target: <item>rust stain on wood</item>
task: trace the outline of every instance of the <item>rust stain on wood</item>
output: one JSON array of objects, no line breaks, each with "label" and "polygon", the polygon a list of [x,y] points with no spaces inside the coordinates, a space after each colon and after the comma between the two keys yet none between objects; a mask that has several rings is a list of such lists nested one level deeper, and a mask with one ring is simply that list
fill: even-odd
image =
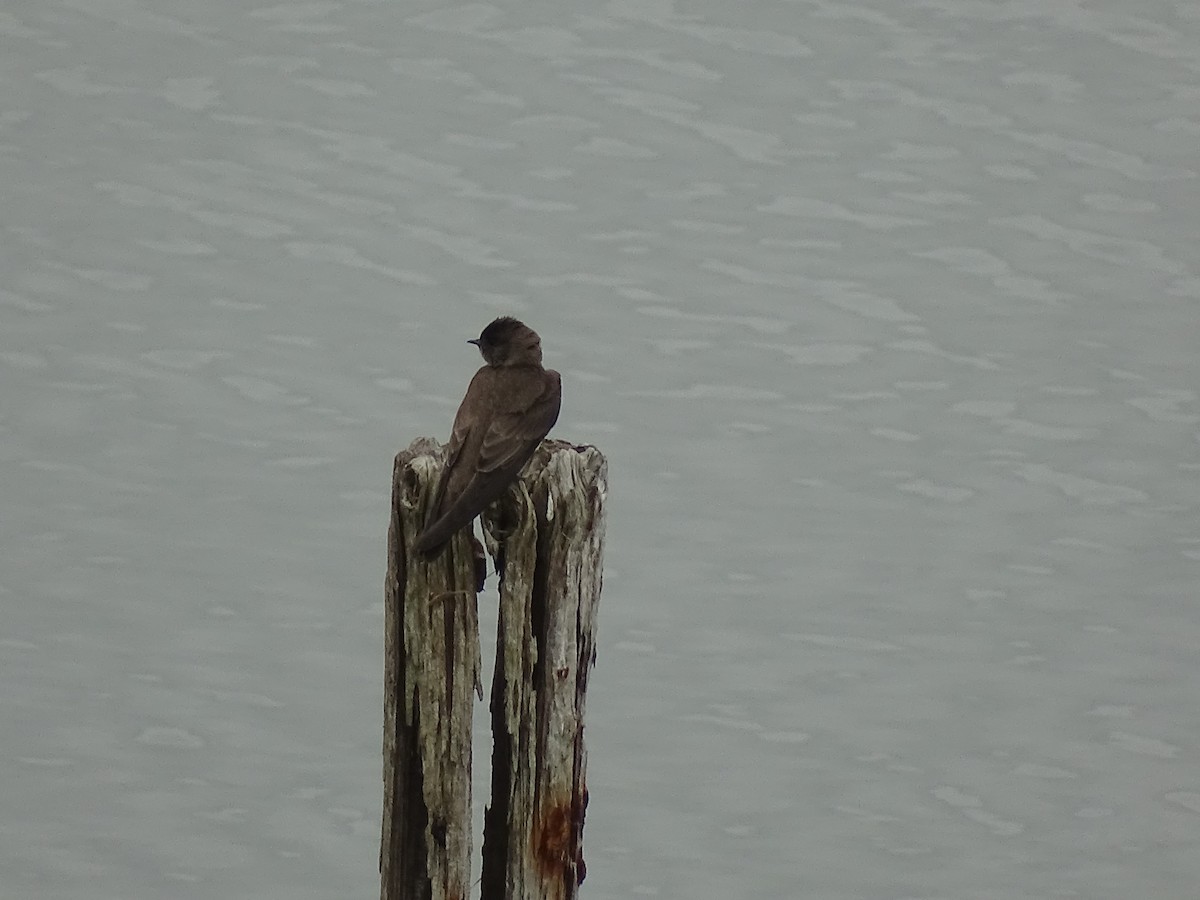
[{"label": "rust stain on wood", "polygon": [[582,884],[586,874],[582,851],[582,834],[588,797],[587,791],[584,787],[577,795],[552,802],[542,808],[536,818],[537,823],[531,836],[534,859],[542,877],[548,881],[560,880],[567,885],[572,877],[576,884]]}]

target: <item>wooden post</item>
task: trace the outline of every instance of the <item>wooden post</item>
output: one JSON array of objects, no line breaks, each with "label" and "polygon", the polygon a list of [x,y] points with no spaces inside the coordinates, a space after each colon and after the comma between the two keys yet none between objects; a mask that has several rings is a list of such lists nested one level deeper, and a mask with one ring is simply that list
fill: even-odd
[{"label": "wooden post", "polygon": [[[583,719],[587,682],[594,659],[594,627],[601,586],[607,465],[598,449],[544,440],[514,486],[484,514],[485,537],[501,577],[498,646],[491,704],[493,732],[492,795],[484,826],[482,900],[574,900],[584,876],[582,835],[587,798]],[[444,449],[435,441],[420,438],[395,458],[385,591],[385,645],[384,804],[380,866],[382,900],[464,900],[470,891],[471,735],[472,691],[480,696],[475,557],[467,529],[454,536],[448,550],[427,562],[410,548],[423,527],[444,461]]]},{"label": "wooden post", "polygon": [[481,900],[574,900],[585,874],[581,840],[587,801],[584,717],[587,683],[595,659],[594,632],[602,578],[607,462],[595,447],[578,447],[559,441],[543,441],[514,491],[484,516],[485,536],[501,573],[498,647],[491,699],[493,738],[491,805],[485,814]]},{"label": "wooden post", "polygon": [[470,891],[471,823],[471,734],[473,694],[481,695],[474,561],[466,531],[454,537],[449,549],[429,563],[416,557],[409,548],[423,526],[444,458],[444,449],[435,441],[420,439],[395,457],[385,585],[384,765],[384,801],[380,865],[382,900],[464,900]]}]

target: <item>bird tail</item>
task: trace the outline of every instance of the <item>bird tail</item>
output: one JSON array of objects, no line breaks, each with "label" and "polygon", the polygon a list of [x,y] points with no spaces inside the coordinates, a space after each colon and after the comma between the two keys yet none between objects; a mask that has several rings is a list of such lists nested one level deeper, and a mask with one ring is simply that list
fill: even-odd
[{"label": "bird tail", "polygon": [[434,555],[462,528],[470,524],[479,512],[503,492],[507,485],[506,481],[498,480],[499,491],[481,490],[478,484],[469,485],[467,489],[453,501],[449,507],[431,523],[426,526],[414,545],[415,551],[427,555]]}]

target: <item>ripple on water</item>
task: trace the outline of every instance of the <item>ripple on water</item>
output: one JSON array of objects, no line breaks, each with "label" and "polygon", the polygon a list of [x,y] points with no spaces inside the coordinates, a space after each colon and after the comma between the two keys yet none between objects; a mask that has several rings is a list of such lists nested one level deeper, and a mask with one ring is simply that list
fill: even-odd
[{"label": "ripple on water", "polygon": [[135,739],[137,743],[157,747],[176,749],[198,749],[205,746],[205,742],[198,736],[182,728],[157,726],[144,729]]},{"label": "ripple on water", "polygon": [[211,77],[196,77],[192,78],[167,78],[162,88],[155,95],[177,107],[190,111],[201,111],[217,106],[221,93],[213,87],[215,79]]},{"label": "ripple on water", "polygon": [[880,213],[855,211],[841,204],[809,197],[782,195],[767,203],[757,205],[757,211],[791,217],[810,218],[819,220],[843,222],[856,225],[872,231],[886,231],[927,225],[929,220]]},{"label": "ripple on water", "polygon": [[786,633],[782,635],[785,639],[826,648],[864,653],[887,653],[899,651],[903,649],[900,645],[868,638],[846,635],[829,635],[809,633]]},{"label": "ripple on water", "polygon": [[971,489],[936,483],[925,479],[913,479],[895,486],[897,490],[948,503],[962,503],[972,498],[976,493]]},{"label": "ripple on water", "polygon": [[167,368],[182,371],[195,371],[207,366],[216,360],[229,357],[228,353],[221,351],[208,351],[177,349],[159,349],[143,353],[141,358],[153,364]]},{"label": "ripple on water", "polygon": [[614,138],[594,136],[573,148],[573,152],[624,159],[637,160],[654,159],[660,157],[659,153],[645,146]]},{"label": "ripple on water", "polygon": [[1026,464],[1016,468],[1016,474],[1031,484],[1054,487],[1069,497],[1083,502],[1105,505],[1145,502],[1149,499],[1144,492],[1127,486],[1107,484],[1096,480],[1059,471],[1043,464]]},{"label": "ripple on water", "polygon": [[1180,754],[1180,748],[1164,741],[1157,739],[1120,731],[1114,731],[1109,733],[1109,741],[1114,746],[1135,754],[1163,759],[1174,759]]},{"label": "ripple on water", "polygon": [[1200,793],[1188,791],[1173,791],[1165,794],[1165,799],[1169,802],[1182,808],[1190,812],[1200,815]]},{"label": "ripple on water", "polygon": [[810,366],[845,366],[857,363],[872,352],[873,348],[866,345],[819,342],[805,345],[755,344],[757,348],[782,352],[795,364]]},{"label": "ripple on water", "polygon": [[267,379],[250,376],[224,376],[221,380],[236,391],[242,397],[253,402],[287,406],[302,405],[309,402],[309,398],[294,394],[284,387]]},{"label": "ripple on water", "polygon": [[943,785],[933,789],[932,793],[935,798],[958,810],[964,817],[986,827],[998,836],[1014,836],[1024,832],[1024,826],[1020,823],[1005,820],[982,809],[983,803],[980,798],[952,786]]}]

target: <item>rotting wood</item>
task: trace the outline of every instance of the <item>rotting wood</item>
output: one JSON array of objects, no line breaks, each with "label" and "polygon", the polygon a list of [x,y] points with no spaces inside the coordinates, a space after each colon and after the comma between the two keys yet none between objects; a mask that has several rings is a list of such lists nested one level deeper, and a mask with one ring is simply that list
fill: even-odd
[{"label": "rotting wood", "polygon": [[481,900],[573,900],[586,873],[581,849],[587,799],[584,717],[587,683],[593,662],[596,613],[602,582],[607,462],[597,449],[548,440],[541,445],[516,486],[484,516],[485,535],[502,577],[500,589],[499,640],[491,700],[493,739],[491,804],[485,814]]},{"label": "rotting wood", "polygon": [[[515,485],[484,514],[485,536],[501,575],[499,641],[492,695],[493,750],[492,799],[485,816],[482,900],[574,900],[584,876],[582,837],[587,798],[583,718],[589,674],[595,659],[594,630],[602,577],[607,464],[598,450],[549,440],[541,445]],[[471,688],[480,695],[475,583],[476,563],[468,530],[456,534],[447,550],[428,561],[414,553],[411,545],[425,523],[445,453],[437,442],[421,438],[395,459],[385,595],[385,665],[384,808],[380,866],[382,900],[460,900],[470,892]]]},{"label": "rotting wood", "polygon": [[470,892],[471,832],[471,727],[474,694],[482,698],[474,562],[468,532],[457,534],[448,550],[429,561],[417,558],[410,548],[424,523],[444,458],[444,448],[434,440],[419,439],[395,457],[385,585],[384,794],[380,864],[382,900],[463,900]]}]

